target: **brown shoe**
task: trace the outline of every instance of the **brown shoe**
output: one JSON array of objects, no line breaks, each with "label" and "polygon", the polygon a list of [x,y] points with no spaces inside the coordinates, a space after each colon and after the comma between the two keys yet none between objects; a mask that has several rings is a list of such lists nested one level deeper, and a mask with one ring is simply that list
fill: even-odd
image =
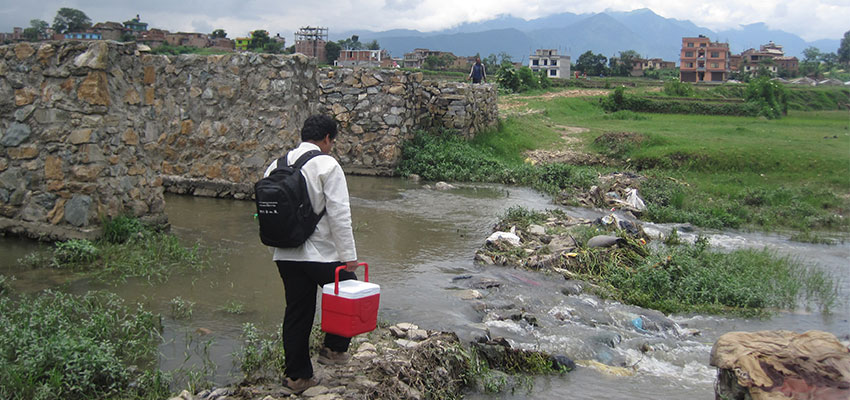
[{"label": "brown shoe", "polygon": [[333,351],[326,347],[325,347],[320,350],[317,360],[320,363],[326,365],[343,365],[348,363],[350,356],[347,352],[339,352]]},{"label": "brown shoe", "polygon": [[287,395],[299,394],[310,388],[319,384],[319,380],[314,377],[309,378],[300,378],[294,380],[290,378],[285,378],[283,383],[284,389]]}]

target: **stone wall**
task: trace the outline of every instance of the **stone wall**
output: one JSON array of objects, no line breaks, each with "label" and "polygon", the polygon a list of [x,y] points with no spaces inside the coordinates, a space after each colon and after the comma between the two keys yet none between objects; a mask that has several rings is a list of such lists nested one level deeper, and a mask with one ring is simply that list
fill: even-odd
[{"label": "stone wall", "polygon": [[163,190],[207,196],[247,198],[266,165],[298,143],[300,126],[309,115],[324,111],[339,119],[341,132],[333,153],[349,172],[389,175],[400,160],[402,142],[416,130],[446,126],[469,138],[497,122],[496,93],[492,86],[428,81],[420,73],[366,69],[318,69],[315,61],[299,54],[286,56],[244,53],[210,56],[162,56],[140,53],[134,44],[100,41],[90,42],[23,43],[0,47],[0,231],[44,232],[65,227],[77,232],[97,226],[101,218],[123,214],[164,219]]}]

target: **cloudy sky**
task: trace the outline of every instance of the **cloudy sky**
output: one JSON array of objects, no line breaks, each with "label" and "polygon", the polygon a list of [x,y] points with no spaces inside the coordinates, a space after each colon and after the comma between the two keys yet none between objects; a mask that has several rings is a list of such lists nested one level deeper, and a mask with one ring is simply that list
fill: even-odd
[{"label": "cloudy sky", "polygon": [[467,21],[475,22],[491,19],[503,13],[526,19],[532,19],[561,12],[594,13],[606,10],[627,11],[647,7],[663,17],[690,20],[698,25],[717,31],[757,22],[765,22],[769,27],[797,34],[807,41],[841,38],[850,27],[850,0],[698,0],[593,0],[481,0],[469,1],[447,0],[243,0],[239,1],[223,0],[88,0],[66,1],[38,0],[0,0],[0,32],[11,32],[14,26],[27,27],[31,19],[42,19],[51,24],[58,8],[67,7],[83,10],[94,22],[114,21],[123,22],[137,15],[151,26],[174,31],[210,32],[217,28],[225,29],[229,37],[243,36],[254,29],[266,29],[273,35],[278,32],[289,41],[300,26],[326,26],[334,33],[359,29],[377,31],[400,28],[430,31],[448,28]]}]

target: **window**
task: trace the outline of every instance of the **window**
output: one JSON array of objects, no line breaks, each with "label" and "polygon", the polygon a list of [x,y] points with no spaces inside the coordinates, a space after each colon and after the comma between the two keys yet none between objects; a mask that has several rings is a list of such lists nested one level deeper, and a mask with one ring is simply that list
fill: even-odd
[{"label": "window", "polygon": [[719,64],[717,63],[712,63],[711,66],[713,68],[719,68]]},{"label": "window", "polygon": [[539,60],[535,59],[533,60],[532,61],[532,65],[539,65]]},{"label": "window", "polygon": [[694,66],[694,63],[690,62],[692,63],[688,63],[688,67],[691,68],[695,67]]},{"label": "window", "polygon": [[694,47],[694,43],[692,42],[688,42],[687,45],[687,47],[691,47],[690,48]]},{"label": "window", "polygon": [[692,51],[688,51],[686,52],[685,53],[685,57],[692,57],[694,56],[694,52]]},{"label": "window", "polygon": [[551,70],[549,70],[549,75],[552,76],[556,76],[557,74],[557,70],[553,69]]},{"label": "window", "polygon": [[548,60],[547,59],[543,59],[543,65],[547,65],[548,64]]},{"label": "window", "polygon": [[711,52],[711,57],[714,58],[719,58],[719,52]]},{"label": "window", "polygon": [[704,47],[703,48],[707,46],[706,43],[700,43],[700,47]]},{"label": "window", "polygon": [[558,60],[554,59],[556,60],[551,60],[551,65],[553,66],[557,66],[558,64]]}]

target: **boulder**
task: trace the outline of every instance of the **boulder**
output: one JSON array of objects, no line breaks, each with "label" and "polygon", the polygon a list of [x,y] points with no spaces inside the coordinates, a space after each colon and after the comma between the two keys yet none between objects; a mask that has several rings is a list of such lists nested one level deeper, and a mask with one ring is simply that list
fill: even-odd
[{"label": "boulder", "polygon": [[800,334],[790,331],[761,331],[757,332],[732,332],[722,335],[713,346],[709,364],[718,368],[718,376],[714,391],[717,398],[766,400],[773,399],[850,399],[850,350],[831,333],[819,331],[810,331]]}]

